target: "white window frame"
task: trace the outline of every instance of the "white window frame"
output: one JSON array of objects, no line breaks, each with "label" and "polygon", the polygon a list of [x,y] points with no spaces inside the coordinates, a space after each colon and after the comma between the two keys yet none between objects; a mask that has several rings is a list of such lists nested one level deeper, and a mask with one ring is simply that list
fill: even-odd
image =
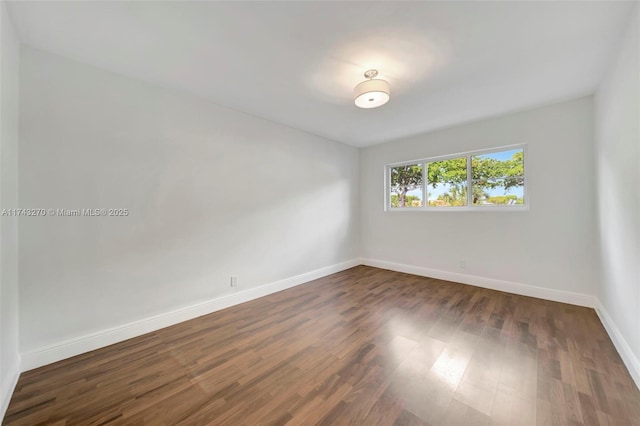
[{"label": "white window frame", "polygon": [[[384,166],[384,212],[463,212],[476,211],[505,212],[528,211],[530,202],[528,192],[528,177],[529,175],[527,143],[502,146],[486,149],[462,152],[453,154],[418,159],[414,160],[391,163]],[[471,204],[472,198],[472,194],[471,185],[473,184],[472,180],[471,157],[479,155],[489,154],[497,152],[507,151],[522,148],[524,157],[524,180],[523,193],[524,203],[515,205],[476,206]],[[467,205],[454,207],[448,206],[442,206],[438,207],[428,206],[428,197],[427,164],[431,162],[451,159],[465,157],[467,158]],[[422,193],[423,207],[391,207],[391,169],[396,167],[415,164],[421,164],[423,171],[423,180]]]}]

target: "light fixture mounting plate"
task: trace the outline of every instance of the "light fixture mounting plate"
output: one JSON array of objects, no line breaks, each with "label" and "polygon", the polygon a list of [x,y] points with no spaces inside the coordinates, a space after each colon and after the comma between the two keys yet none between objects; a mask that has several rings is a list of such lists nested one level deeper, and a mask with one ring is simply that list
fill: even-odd
[{"label": "light fixture mounting plate", "polygon": [[371,79],[375,78],[378,74],[378,71],[374,69],[370,69],[370,70],[365,71],[364,75],[367,79]]}]

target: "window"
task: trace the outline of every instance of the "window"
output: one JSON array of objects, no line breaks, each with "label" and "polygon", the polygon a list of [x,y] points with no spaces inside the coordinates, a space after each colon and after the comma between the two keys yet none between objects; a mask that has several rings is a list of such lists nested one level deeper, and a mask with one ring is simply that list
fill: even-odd
[{"label": "window", "polygon": [[431,207],[454,207],[467,206],[467,169],[468,157],[459,157],[439,161],[427,162],[427,181],[428,205]]},{"label": "window", "polygon": [[524,148],[515,149],[471,156],[472,184],[472,202],[474,206],[524,205]]},{"label": "window", "polygon": [[422,164],[411,164],[390,168],[391,186],[391,196],[390,198],[391,206],[400,208],[411,207],[423,207],[423,168]]},{"label": "window", "polygon": [[525,146],[521,145],[472,152],[391,165],[386,166],[386,210],[458,211],[500,209],[509,210],[527,207],[525,195]]}]

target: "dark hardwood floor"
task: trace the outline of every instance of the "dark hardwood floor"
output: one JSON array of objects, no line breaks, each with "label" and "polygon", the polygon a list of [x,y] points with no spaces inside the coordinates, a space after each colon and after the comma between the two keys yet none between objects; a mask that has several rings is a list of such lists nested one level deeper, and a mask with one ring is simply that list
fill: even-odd
[{"label": "dark hardwood floor", "polygon": [[310,283],[22,374],[3,423],[8,425],[63,424],[192,425],[322,424],[391,425],[640,425],[640,395],[594,311],[590,309],[361,266]]}]

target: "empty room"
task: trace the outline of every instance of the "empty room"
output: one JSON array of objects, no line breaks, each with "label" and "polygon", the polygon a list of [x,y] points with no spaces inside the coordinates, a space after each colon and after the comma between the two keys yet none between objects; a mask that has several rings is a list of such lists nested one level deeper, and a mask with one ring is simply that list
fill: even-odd
[{"label": "empty room", "polygon": [[586,425],[640,426],[640,2],[633,1],[0,1],[0,417],[2,425],[503,425],[507,426]]}]

